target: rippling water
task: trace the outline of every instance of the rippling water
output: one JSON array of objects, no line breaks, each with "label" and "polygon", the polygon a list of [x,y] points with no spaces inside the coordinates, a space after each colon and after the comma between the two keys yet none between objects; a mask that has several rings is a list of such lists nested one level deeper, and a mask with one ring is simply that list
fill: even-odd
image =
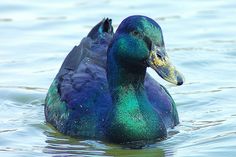
[{"label": "rippling water", "polygon": [[[156,156],[198,156],[236,156],[236,111],[235,107],[236,97],[236,48],[236,0],[220,0],[216,1],[210,0],[183,0],[176,2],[172,0],[159,1],[149,0],[124,1],[106,0],[93,1],[81,0],[73,0],[69,1],[63,0],[53,1],[19,0],[13,1],[1,0],[0,5],[0,156],[64,156],[68,155],[75,156]],[[186,82],[183,86],[175,87],[163,81],[150,69],[150,72],[156,79],[167,87],[177,103],[181,124],[169,133],[168,139],[140,150],[131,150],[99,141],[75,139],[62,135],[45,123],[43,108],[44,99],[48,88],[66,55],[88,32],[94,25],[104,17],[109,17],[113,19],[113,23],[116,28],[123,18],[135,14],[143,14],[156,20],[162,27],[169,56],[174,63],[185,76]]]}]

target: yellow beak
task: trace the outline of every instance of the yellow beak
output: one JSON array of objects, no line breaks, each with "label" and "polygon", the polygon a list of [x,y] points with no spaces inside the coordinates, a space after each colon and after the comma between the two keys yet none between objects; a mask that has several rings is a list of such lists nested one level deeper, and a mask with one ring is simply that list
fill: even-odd
[{"label": "yellow beak", "polygon": [[148,61],[149,66],[155,70],[159,75],[161,77],[165,80],[176,85],[182,85],[184,81],[184,78],[182,74],[176,70],[176,69],[171,63],[164,49],[157,49],[156,47],[151,50]]}]

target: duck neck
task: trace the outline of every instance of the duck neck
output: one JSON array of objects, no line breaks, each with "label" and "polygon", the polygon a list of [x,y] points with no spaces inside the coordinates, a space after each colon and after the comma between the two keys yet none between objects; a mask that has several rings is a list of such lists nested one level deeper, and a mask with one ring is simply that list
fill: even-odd
[{"label": "duck neck", "polygon": [[[130,101],[134,102],[134,99],[137,103],[137,105],[139,105],[143,103],[149,103],[148,101],[140,103],[142,102],[139,101],[143,101],[145,98],[147,101],[144,86],[144,82],[146,71],[146,67],[141,66],[139,67],[134,67],[131,65],[117,65],[116,67],[111,70],[108,69],[109,72],[107,76],[108,77],[110,92],[111,90],[114,105],[125,105],[129,104]],[[143,100],[140,99],[143,98]]]},{"label": "duck neck", "polygon": [[113,102],[113,106],[109,115],[108,127],[109,125],[108,134],[110,140],[121,143],[131,141],[138,141],[142,140],[147,141],[159,138],[160,137],[165,136],[165,130],[164,125],[161,120],[157,113],[153,110],[152,106],[147,97],[144,86],[144,81],[145,77],[146,69],[145,67],[138,67],[134,68],[130,66],[127,67],[119,65],[115,65],[114,62],[108,62],[107,77],[109,82],[109,86],[111,93]]}]

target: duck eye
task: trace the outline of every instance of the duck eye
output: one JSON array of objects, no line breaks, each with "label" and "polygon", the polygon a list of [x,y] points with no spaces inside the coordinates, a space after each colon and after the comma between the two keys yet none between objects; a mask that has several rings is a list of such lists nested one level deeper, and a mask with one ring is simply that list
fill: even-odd
[{"label": "duck eye", "polygon": [[131,33],[135,36],[138,36],[139,34],[139,32],[135,30],[136,31],[134,31]]},{"label": "duck eye", "polygon": [[135,30],[131,32],[132,35],[137,37],[141,39],[144,37],[143,33],[136,30]]}]

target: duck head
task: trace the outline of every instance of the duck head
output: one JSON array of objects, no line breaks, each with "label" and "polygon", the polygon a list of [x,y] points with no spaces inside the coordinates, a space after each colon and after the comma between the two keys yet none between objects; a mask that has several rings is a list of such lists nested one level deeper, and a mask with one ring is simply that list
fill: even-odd
[{"label": "duck head", "polygon": [[[109,47],[108,51],[108,59],[111,56],[121,65],[136,68],[133,71],[148,67],[150,67],[156,71],[159,75],[161,77],[165,80],[176,85],[182,85],[184,80],[182,74],[176,70],[176,68],[172,65],[166,52],[165,47],[163,36],[161,28],[155,21],[150,18],[143,16],[135,15],[137,16],[131,16],[123,20],[119,26]],[[110,53],[115,53],[110,56],[109,52]]]}]

